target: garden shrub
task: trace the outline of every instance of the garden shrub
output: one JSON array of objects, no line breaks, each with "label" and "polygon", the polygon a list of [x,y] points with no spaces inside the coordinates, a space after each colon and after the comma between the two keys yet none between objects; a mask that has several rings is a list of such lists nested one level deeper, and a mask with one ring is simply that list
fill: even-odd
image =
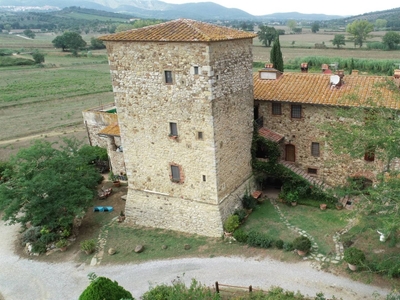
[{"label": "garden shrub", "polygon": [[225,231],[231,233],[235,231],[239,226],[240,225],[239,218],[237,215],[231,215],[226,219],[224,223],[224,227]]},{"label": "garden shrub", "polygon": [[46,249],[46,244],[40,241],[37,241],[32,243],[32,251],[33,253],[37,253],[41,254],[46,252],[47,248]]},{"label": "garden shrub", "polygon": [[175,281],[169,286],[164,284],[155,287],[151,289],[144,294],[141,299],[144,300],[185,300],[189,299],[204,300],[220,300],[221,298],[219,294],[213,292],[207,287],[202,285],[193,278],[189,288],[185,286],[185,284],[179,280]]},{"label": "garden shrub", "polygon": [[247,195],[247,194],[243,196],[242,201],[242,205],[244,209],[254,209],[256,207],[257,201],[257,200],[250,195]]},{"label": "garden shrub", "polygon": [[283,246],[283,250],[286,251],[293,251],[294,249],[293,243],[289,242],[284,242]]},{"label": "garden shrub", "polygon": [[300,236],[296,238],[295,238],[293,242],[293,245],[294,249],[302,251],[308,251],[311,247],[312,244],[309,238],[305,236]]},{"label": "garden shrub", "polygon": [[362,250],[359,249],[354,247],[349,247],[351,248],[346,248],[344,252],[344,261],[345,261],[350,264],[355,265],[361,265],[365,260],[365,255]]},{"label": "garden shrub", "polygon": [[400,257],[399,253],[394,255],[386,255],[383,257],[378,257],[376,256],[371,259],[372,260],[367,263],[366,263],[368,267],[372,272],[379,273],[385,275],[386,275],[390,278],[399,278],[400,276]]},{"label": "garden shrub", "polygon": [[57,233],[50,232],[49,233],[43,234],[40,236],[39,240],[45,244],[47,245],[48,244],[52,242],[53,242],[59,238],[59,235],[55,234]]},{"label": "garden shrub", "polygon": [[111,300],[130,299],[134,299],[130,292],[124,289],[123,287],[119,286],[117,282],[105,277],[95,277],[91,282],[89,286],[83,291],[78,300],[105,300],[103,299]]},{"label": "garden shrub", "polygon": [[239,218],[239,222],[242,223],[247,215],[247,213],[245,209],[236,209],[233,214],[238,216]]},{"label": "garden shrub", "polygon": [[233,234],[233,236],[236,240],[237,241],[241,243],[247,243],[248,235],[243,229],[239,228],[240,229],[235,230]]},{"label": "garden shrub", "polygon": [[41,227],[39,226],[34,227],[32,226],[25,231],[22,236],[22,242],[23,244],[37,242],[41,235]]},{"label": "garden shrub", "polygon": [[275,243],[276,248],[281,249],[283,249],[284,243],[285,242],[281,239],[278,239]]},{"label": "garden shrub", "polygon": [[264,248],[268,248],[272,246],[273,240],[265,234],[260,232],[254,231],[250,231],[247,238],[247,244],[250,246]]}]

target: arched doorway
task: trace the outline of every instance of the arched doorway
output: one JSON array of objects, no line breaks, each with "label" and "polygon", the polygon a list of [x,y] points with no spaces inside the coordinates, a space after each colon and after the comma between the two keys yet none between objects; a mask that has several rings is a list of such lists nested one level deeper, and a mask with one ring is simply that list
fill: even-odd
[{"label": "arched doorway", "polygon": [[285,147],[285,159],[286,161],[295,162],[295,146],[291,144],[286,144]]}]

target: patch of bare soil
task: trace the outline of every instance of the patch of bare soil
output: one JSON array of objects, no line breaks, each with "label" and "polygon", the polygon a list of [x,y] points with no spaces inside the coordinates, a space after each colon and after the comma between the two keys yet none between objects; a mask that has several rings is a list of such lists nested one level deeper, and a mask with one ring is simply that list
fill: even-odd
[{"label": "patch of bare soil", "polygon": [[[112,194],[105,199],[96,198],[93,203],[93,206],[89,207],[85,215],[79,228],[78,235],[70,238],[70,244],[65,252],[61,252],[57,250],[46,254],[47,255],[34,256],[30,256],[25,252],[24,248],[21,244],[21,235],[15,242],[15,252],[18,256],[27,258],[28,257],[38,261],[49,262],[53,263],[64,262],[78,261],[83,254],[80,249],[80,242],[89,239],[97,239],[101,228],[108,223],[114,218],[119,216],[121,211],[125,211],[125,200],[120,199],[122,196],[127,194],[127,183],[122,182],[121,187],[115,187],[111,181],[103,180],[103,182],[96,187],[99,193],[101,189],[112,188]],[[95,212],[93,208],[97,206],[109,206],[113,207],[113,211],[109,212]],[[103,176],[107,179],[107,173]]]}]

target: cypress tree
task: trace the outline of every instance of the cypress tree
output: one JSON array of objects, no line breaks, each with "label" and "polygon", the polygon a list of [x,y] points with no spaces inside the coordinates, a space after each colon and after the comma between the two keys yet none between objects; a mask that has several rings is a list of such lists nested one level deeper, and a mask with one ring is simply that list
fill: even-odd
[{"label": "cypress tree", "polygon": [[270,54],[270,59],[271,63],[273,63],[275,69],[276,69],[282,72],[284,71],[284,67],[282,53],[280,48],[279,35],[278,35],[275,40],[272,48]]}]

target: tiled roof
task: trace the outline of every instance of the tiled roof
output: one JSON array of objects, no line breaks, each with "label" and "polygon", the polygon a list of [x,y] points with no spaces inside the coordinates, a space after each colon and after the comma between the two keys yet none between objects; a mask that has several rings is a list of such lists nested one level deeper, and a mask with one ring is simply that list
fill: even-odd
[{"label": "tiled roof", "polygon": [[118,136],[120,136],[120,131],[119,124],[117,123],[113,123],[102,129],[98,134],[101,135]]},{"label": "tiled roof", "polygon": [[273,101],[314,104],[344,106],[358,106],[360,105],[349,97],[353,94],[358,96],[358,99],[362,105],[368,99],[373,99],[379,104],[391,108],[400,109],[400,101],[396,101],[396,95],[386,87],[376,87],[376,85],[384,83],[386,79],[393,80],[393,78],[381,76],[368,76],[356,75],[358,76],[347,75],[343,77],[344,84],[339,87],[332,87],[330,83],[330,77],[333,75],[323,74],[285,72],[277,80],[261,80],[257,71],[253,76],[254,82],[254,100],[268,100]]},{"label": "tiled roof", "polygon": [[259,135],[269,140],[274,142],[278,142],[282,140],[284,137],[284,136],[277,133],[264,127],[261,127],[258,131]]},{"label": "tiled roof", "polygon": [[168,22],[135,29],[116,33],[99,37],[100,40],[107,41],[154,41],[177,42],[208,42],[241,39],[247,39],[256,37],[256,34],[230,28],[192,20],[188,19],[179,19]]}]

